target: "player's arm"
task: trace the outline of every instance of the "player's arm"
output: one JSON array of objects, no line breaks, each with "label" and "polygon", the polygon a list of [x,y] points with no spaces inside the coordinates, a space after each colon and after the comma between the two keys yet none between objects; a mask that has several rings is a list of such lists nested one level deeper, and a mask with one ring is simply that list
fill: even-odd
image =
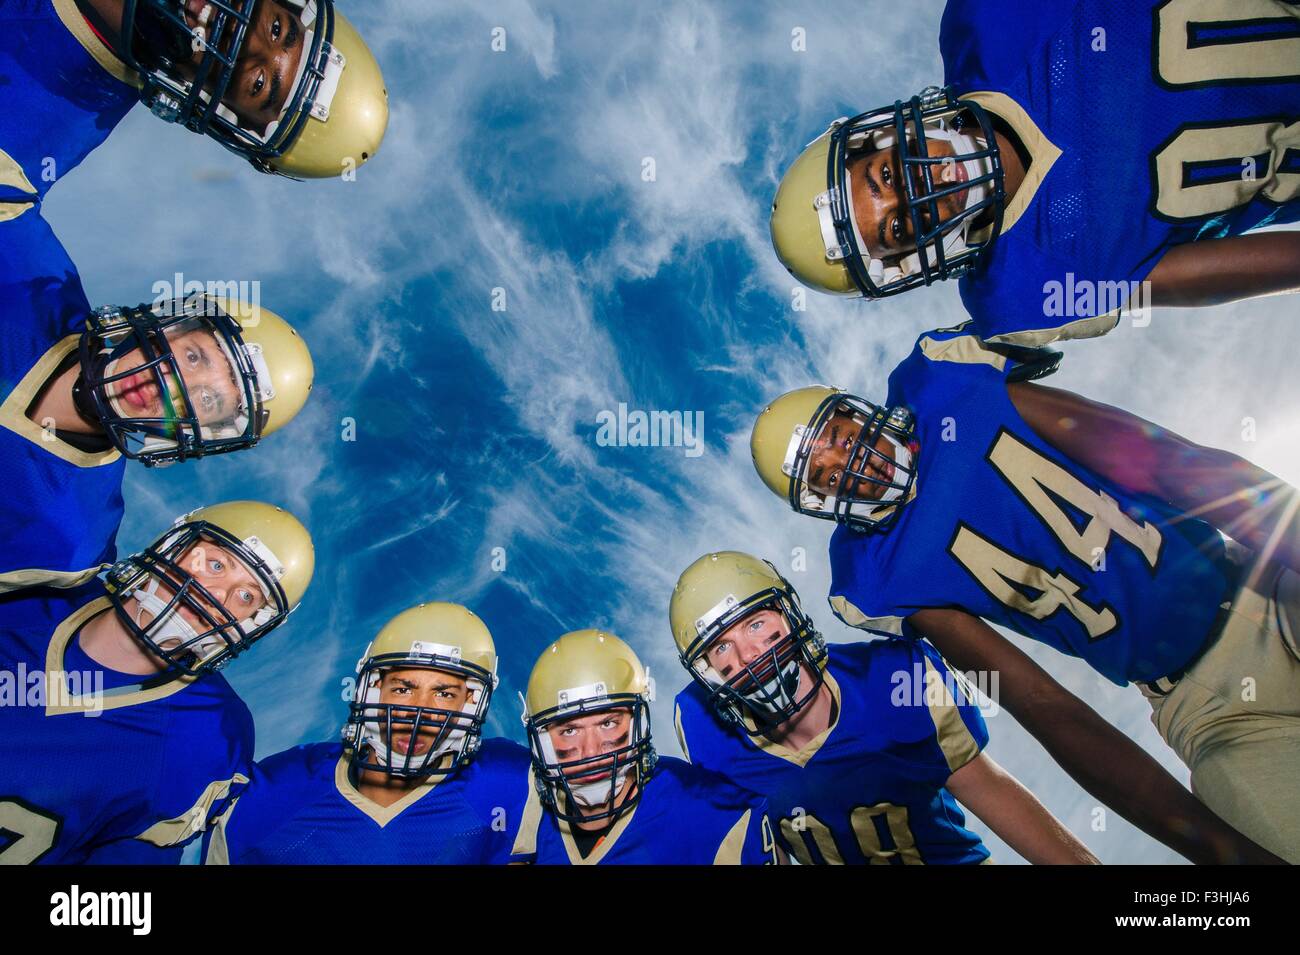
[{"label": "player's arm", "polygon": [[937,648],[954,669],[961,671],[980,670],[1000,673],[1000,702],[1085,790],[1145,832],[1196,863],[1282,863],[1279,859],[1235,831],[1209,810],[1141,748],[1059,684],[1026,655],[980,619],[956,610],[932,609],[915,612],[908,621]]},{"label": "player's arm", "polygon": [[1151,304],[1160,307],[1193,307],[1218,305],[1255,297],[1300,291],[1300,230],[1260,233],[1177,245],[1165,254],[1149,275]]},{"label": "player's arm", "polygon": [[1266,554],[1300,573],[1300,492],[1273,474],[1228,451],[1202,446],[1130,413],[1062,390],[1032,383],[1018,383],[1007,386],[1015,407],[1036,434],[1068,457],[1129,490],[1158,497],[1207,522],[1254,551]]},{"label": "player's arm", "polygon": [[1011,847],[1032,864],[1099,864],[1097,859],[1029,790],[984,752],[950,775],[946,785],[952,794]]}]

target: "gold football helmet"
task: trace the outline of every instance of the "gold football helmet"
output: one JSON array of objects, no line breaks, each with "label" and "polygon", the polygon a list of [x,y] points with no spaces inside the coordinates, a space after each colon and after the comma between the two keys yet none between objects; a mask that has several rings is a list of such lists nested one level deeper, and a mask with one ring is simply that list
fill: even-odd
[{"label": "gold football helmet", "polygon": [[[650,704],[654,697],[653,680],[632,649],[617,636],[594,628],[565,633],[542,653],[531,672],[524,701],[524,720],[532,753],[535,779],[541,802],[558,817],[569,822],[589,822],[621,816],[636,804],[653,772],[656,759],[651,737]],[[627,736],[612,749],[594,755],[561,760],[549,729],[570,720],[622,709],[630,714]]]},{"label": "gold football helmet", "polygon": [[157,657],[182,674],[194,676],[218,670],[281,624],[299,604],[314,572],[314,549],[309,532],[290,512],[257,501],[236,501],[199,508],[181,517],[148,548],[109,567],[104,585],[121,623]]},{"label": "gold football helmet", "polygon": [[[123,60],[139,75],[141,100],[160,118],[213,138],[260,170],[297,178],[336,177],[361,165],[376,154],[385,133],[388,116],[387,92],[380,69],[364,41],[331,0],[268,0],[260,7],[258,0],[208,0],[200,4],[178,0],[124,0],[120,31]],[[268,123],[241,116],[231,104],[241,81],[236,76],[253,43],[265,30],[279,46],[299,48],[296,73],[285,77],[279,117]],[[282,80],[275,75],[256,78],[274,98]]]},{"label": "gold football helmet", "polygon": [[79,409],[92,420],[97,420],[113,444],[126,456],[149,466],[168,465],[195,457],[250,448],[264,436],[278,430],[300,412],[311,390],[315,370],[306,344],[289,324],[267,308],[228,298],[195,294],[181,300],[150,306],[100,308],[88,317],[80,344],[81,373],[74,393]]},{"label": "gold football helmet", "polygon": [[770,491],[785,499],[796,512],[836,522],[860,531],[883,529],[895,521],[901,508],[915,497],[917,444],[912,413],[904,407],[886,409],[830,386],[816,385],[788,392],[771,402],[757,417],[751,435],[751,455],[757,472]]},{"label": "gold football helmet", "polygon": [[[484,622],[466,607],[453,603],[431,602],[412,607],[397,615],[381,629],[358,662],[352,700],[344,737],[356,766],[405,778],[448,775],[465,765],[476,753],[497,679],[497,657],[492,637]],[[381,692],[384,675],[393,670],[422,669],[450,675],[464,682],[465,700],[458,707],[426,706],[382,702]],[[441,689],[453,698],[460,687],[453,685]],[[393,743],[403,739],[405,750]]]},{"label": "gold football helmet", "polygon": [[[710,705],[724,722],[757,734],[790,718],[816,695],[822,684],[827,655],[825,643],[802,608],[797,593],[772,564],[741,552],[725,551],[703,555],[682,572],[671,596],[669,613],[670,624],[681,662],[691,676],[707,692]],[[719,638],[752,618],[751,626],[764,628],[759,637],[767,640],[760,653],[748,660]],[[775,612],[783,619],[783,630],[754,616],[763,609]],[[806,688],[800,693],[801,671],[806,671]]]},{"label": "gold football helmet", "polygon": [[[953,98],[948,91],[932,86],[911,100],[837,120],[796,158],[781,180],[772,207],[770,226],[774,248],[782,264],[800,283],[824,292],[879,298],[969,273],[986,257],[1002,227],[1004,175],[992,120],[977,102]],[[872,185],[873,190],[890,189],[897,198],[897,215],[891,220],[900,244],[882,248],[878,236],[856,218],[853,195],[864,184],[854,181],[854,164],[888,149],[889,186]],[[951,184],[942,183],[941,171],[950,173]]]}]

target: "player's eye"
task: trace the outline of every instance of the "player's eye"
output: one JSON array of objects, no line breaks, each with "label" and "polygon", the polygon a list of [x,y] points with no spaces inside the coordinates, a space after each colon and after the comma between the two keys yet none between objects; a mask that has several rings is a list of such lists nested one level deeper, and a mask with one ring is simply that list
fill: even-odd
[{"label": "player's eye", "polygon": [[199,358],[197,351],[191,348],[186,350],[186,358],[190,365],[197,365]]},{"label": "player's eye", "polygon": [[886,185],[892,185],[892,170],[888,163],[887,163],[882,167],[881,176],[882,183]]},{"label": "player's eye", "polygon": [[837,471],[831,475],[828,481],[828,487],[833,488],[838,486],[840,479],[840,472]]},{"label": "player's eye", "polygon": [[251,591],[245,590],[240,590],[238,593],[238,599],[246,605],[250,605],[254,602],[254,597]]},{"label": "player's eye", "polygon": [[218,558],[213,558],[209,560],[209,570],[214,574],[219,574],[225,571],[225,563]]},{"label": "player's eye", "polygon": [[271,36],[272,40],[278,40],[282,32],[281,21],[280,17],[278,15],[273,21],[271,27]]},{"label": "player's eye", "polygon": [[895,242],[901,241],[904,236],[904,227],[901,219],[895,218],[892,222],[890,228],[890,235]]},{"label": "player's eye", "polygon": [[257,97],[262,91],[265,85],[265,72],[259,72],[252,85],[251,94],[253,97]]}]

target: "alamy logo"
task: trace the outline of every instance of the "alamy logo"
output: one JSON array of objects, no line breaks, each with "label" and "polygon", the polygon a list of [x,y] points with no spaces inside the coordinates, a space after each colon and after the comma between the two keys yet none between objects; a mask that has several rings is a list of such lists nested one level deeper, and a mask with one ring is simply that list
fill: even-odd
[{"label": "alamy logo", "polygon": [[73,707],[83,709],[86,716],[97,716],[102,711],[105,694],[103,671],[47,671],[27,668],[21,661],[15,670],[0,670],[0,708],[15,707]]},{"label": "alamy logo", "polygon": [[83,892],[74,883],[68,892],[57,892],[51,896],[50,924],[54,926],[130,926],[134,935],[148,935],[151,930],[151,893],[146,891],[124,892]]},{"label": "alamy logo", "polygon": [[165,316],[169,314],[174,303],[185,300],[194,295],[204,295],[211,300],[223,300],[229,304],[237,303],[252,316],[258,316],[260,308],[260,280],[213,280],[203,281],[187,278],[178,271],[170,280],[161,280],[154,282],[151,290],[154,296],[152,306],[161,315]]},{"label": "alamy logo", "polygon": [[627,403],[619,403],[617,410],[601,410],[596,417],[597,426],[596,444],[601,447],[680,447],[685,449],[685,456],[689,458],[698,457],[704,453],[703,439],[704,411],[688,412],[652,410],[648,412],[636,409],[629,411]]},{"label": "alamy logo", "polygon": [[1151,297],[1151,283],[1147,281],[1095,281],[1078,278],[1071,272],[1066,274],[1065,281],[1047,281],[1043,287],[1044,301],[1043,310],[1045,317],[1083,319],[1118,313],[1119,317],[1131,317],[1134,327],[1144,327],[1150,323]]}]

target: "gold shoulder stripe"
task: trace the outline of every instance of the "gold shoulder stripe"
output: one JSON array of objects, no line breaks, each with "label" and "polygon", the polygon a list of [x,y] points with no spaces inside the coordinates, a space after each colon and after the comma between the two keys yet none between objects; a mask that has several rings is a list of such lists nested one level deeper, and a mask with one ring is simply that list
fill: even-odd
[{"label": "gold shoulder stripe", "polygon": [[36,206],[34,202],[0,202],[0,222],[13,221]]},{"label": "gold shoulder stripe", "polygon": [[203,865],[229,865],[229,852],[226,834],[226,826],[240,799],[236,799],[218,819],[212,828],[208,841],[208,847],[203,860]]},{"label": "gold shoulder stripe", "polygon": [[922,338],[919,344],[923,354],[930,360],[966,364],[987,364],[999,371],[1005,370],[1006,357],[985,347],[976,335],[965,335],[959,337],[943,340],[935,339],[928,336]]},{"label": "gold shoulder stripe", "polygon": [[737,865],[741,864],[744,843],[753,809],[747,809],[731,829],[721,843],[713,861],[712,865]]},{"label": "gold shoulder stripe", "polygon": [[842,595],[830,596],[829,601],[836,616],[847,625],[859,629],[902,636],[904,618],[895,616],[876,618],[869,617]]},{"label": "gold shoulder stripe", "polygon": [[49,453],[78,467],[89,468],[110,464],[120,459],[120,452],[115,448],[100,452],[84,452],[57,438],[27,417],[27,411],[52,374],[71,351],[77,347],[79,335],[69,335],[54,345],[21,380],[0,405],[0,426],[36,444]]},{"label": "gold shoulder stripe", "polygon": [[96,36],[77,7],[76,0],[52,0],[55,11],[66,28],[91,57],[111,76],[137,89],[141,84],[138,76],[124,63]]},{"label": "gold shoulder stripe", "polygon": [[541,822],[543,810],[535,783],[534,770],[530,767],[528,774],[528,794],[516,838],[511,849],[511,856],[530,856],[536,854],[538,828]]},{"label": "gold shoulder stripe", "polygon": [[[0,149],[0,186],[9,187],[35,195],[37,190],[30,181],[19,163],[4,151]],[[16,215],[5,216],[0,212],[0,219],[16,218]],[[16,205],[31,205],[31,203],[16,203]]]},{"label": "gold shoulder stripe", "polygon": [[0,574],[0,594],[37,586],[43,586],[64,589],[74,588],[91,580],[107,565],[102,565],[78,571],[58,571],[35,568],[16,570]]},{"label": "gold shoulder stripe", "polygon": [[182,844],[206,828],[208,815],[213,804],[227,796],[232,785],[250,781],[243,774],[237,773],[230,778],[209,783],[195,804],[180,816],[158,822],[135,838],[160,847],[169,847]]},{"label": "gold shoulder stripe", "polygon": [[678,741],[685,759],[690,762],[690,756],[682,724],[680,706],[674,703],[674,723]]},{"label": "gold shoulder stripe", "polygon": [[1108,333],[1118,325],[1121,310],[1117,309],[1105,315],[1074,320],[1059,326],[993,335],[987,338],[987,342],[994,344],[1006,344],[1033,347],[1039,347],[1064,340],[1079,340],[1097,337]]},{"label": "gold shoulder stripe", "polygon": [[979,747],[961,717],[957,705],[944,680],[928,657],[924,657],[926,687],[923,692],[933,722],[936,728],[936,738],[947,762],[950,772],[954,772],[964,766],[979,755]]}]

